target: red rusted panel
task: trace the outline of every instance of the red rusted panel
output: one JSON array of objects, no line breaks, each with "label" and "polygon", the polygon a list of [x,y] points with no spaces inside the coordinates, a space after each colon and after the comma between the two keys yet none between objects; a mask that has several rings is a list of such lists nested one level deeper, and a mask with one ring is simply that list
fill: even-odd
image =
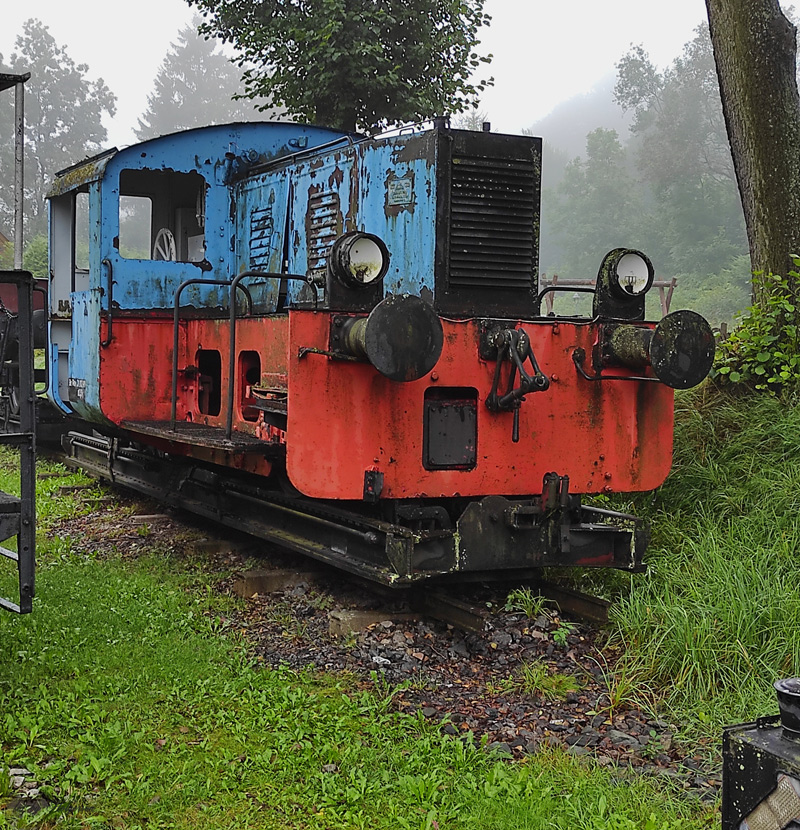
[{"label": "red rusted panel", "polygon": [[[626,492],[652,489],[664,481],[671,464],[673,417],[673,391],[662,384],[624,381],[592,382],[579,377],[570,355],[577,346],[590,354],[597,330],[594,326],[552,321],[522,324],[530,335],[535,355],[551,382],[549,390],[528,395],[521,408],[519,443],[512,443],[512,413],[492,413],[483,405],[491,389],[495,363],[478,358],[478,322],[443,320],[445,339],[442,356],[431,374],[413,383],[396,383],[385,378],[369,365],[335,360],[316,354],[297,355],[302,347],[327,348],[329,314],[295,310],[290,314],[287,466],[292,483],[306,495],[319,498],[362,499],[365,470],[384,473],[382,497],[393,498],[531,494],[541,491],[543,474],[553,471],[570,477],[570,490],[577,493]],[[477,465],[471,470],[426,470],[423,466],[423,419],[425,390],[430,387],[473,387],[477,389],[478,409]]]},{"label": "red rusted panel", "polygon": [[[445,321],[442,359],[428,376],[411,384],[389,381],[367,364],[333,360],[318,354],[297,355],[302,347],[328,348],[329,314],[298,310],[290,315],[241,319],[237,326],[237,355],[244,351],[259,354],[262,386],[278,390],[288,386],[287,463],[292,483],[307,495],[320,498],[362,499],[365,470],[383,473],[382,497],[391,498],[534,494],[540,490],[543,474],[553,471],[570,477],[572,492],[632,491],[652,489],[662,482],[672,462],[673,391],[657,383],[586,381],[577,374],[570,355],[579,346],[591,354],[596,328],[557,321],[524,323],[539,363],[552,382],[548,391],[528,395],[521,408],[519,444],[511,441],[513,414],[490,412],[484,405],[492,384],[495,363],[478,357],[478,324],[474,321]],[[170,416],[172,320],[165,317],[115,318],[113,343],[101,353],[101,403],[104,414],[113,421],[167,421]],[[426,470],[423,465],[423,415],[426,388],[471,387],[477,391],[477,462],[472,470]],[[219,414],[202,413],[198,406],[198,378],[179,374],[177,418],[224,428],[227,404],[228,320],[181,321],[179,367],[195,366],[198,350],[218,350],[221,360]],[[282,432],[253,418],[242,376],[237,372],[233,428],[272,441],[285,439]],[[229,454],[213,460],[238,467],[244,462]],[[267,473],[269,464],[254,468],[247,468]]]},{"label": "red rusted panel", "polygon": [[[18,300],[16,286],[9,284],[0,285],[0,304],[9,311],[16,314],[18,310],[17,305]],[[40,310],[45,308],[46,304],[45,298],[48,287],[48,280],[44,279],[34,279],[33,306],[34,310]]]},{"label": "red rusted panel", "polygon": [[[142,421],[165,421],[170,418],[171,404],[173,327],[172,317],[153,316],[140,318],[114,317],[112,344],[101,350],[100,399],[103,412],[114,423]],[[177,420],[189,420],[221,428],[225,428],[227,407],[227,385],[229,358],[229,320],[195,320],[181,320],[179,339]],[[286,356],[288,321],[286,316],[274,315],[269,317],[244,318],[237,321],[236,351],[238,356],[243,352],[255,352],[260,356],[261,385],[277,389],[286,388]],[[198,378],[182,370],[196,364],[199,350],[219,351],[221,370],[219,380],[220,405],[218,415],[200,413],[198,403]],[[234,391],[234,430],[258,435],[259,423],[250,420],[252,413],[247,404],[251,399],[242,388],[242,377],[238,373]],[[266,433],[274,438],[274,431],[264,429]]]},{"label": "red rusted panel", "polygon": [[101,408],[105,416],[116,423],[126,420],[167,420],[170,414],[172,335],[172,321],[165,318],[132,319],[114,317],[113,338],[109,347],[100,349],[100,376],[99,380]]}]

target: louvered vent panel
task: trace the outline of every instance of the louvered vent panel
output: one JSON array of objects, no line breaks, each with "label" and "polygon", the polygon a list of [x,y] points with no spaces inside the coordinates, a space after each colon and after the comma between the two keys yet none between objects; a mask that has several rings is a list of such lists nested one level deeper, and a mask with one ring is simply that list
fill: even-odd
[{"label": "louvered vent panel", "polygon": [[536,247],[535,227],[536,211],[536,180],[533,166],[528,159],[490,159],[477,157],[455,156],[452,161],[449,249],[449,288],[519,289],[530,290],[532,286]]},{"label": "louvered vent panel", "polygon": [[268,271],[271,251],[271,244],[274,228],[271,204],[265,208],[252,210],[250,216],[250,269]]},{"label": "louvered vent panel", "polygon": [[307,219],[307,243],[308,267],[311,272],[324,271],[330,251],[337,237],[341,232],[340,205],[338,193],[333,192],[323,192],[309,196]]}]

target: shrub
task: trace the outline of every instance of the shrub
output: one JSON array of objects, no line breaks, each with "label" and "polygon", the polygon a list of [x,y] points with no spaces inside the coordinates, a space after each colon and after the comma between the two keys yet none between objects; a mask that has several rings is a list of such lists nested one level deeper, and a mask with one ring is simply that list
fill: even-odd
[{"label": "shrub", "polygon": [[[800,273],[791,270],[788,279],[778,275],[755,274],[754,281],[756,292],[762,299],[761,303],[751,306],[740,320],[739,325],[728,338],[720,343],[712,376],[723,385],[736,384],[776,394],[788,387],[795,387],[800,379],[800,343],[798,339],[798,311],[792,288],[800,278]],[[795,259],[795,264],[800,266],[800,259]]]}]

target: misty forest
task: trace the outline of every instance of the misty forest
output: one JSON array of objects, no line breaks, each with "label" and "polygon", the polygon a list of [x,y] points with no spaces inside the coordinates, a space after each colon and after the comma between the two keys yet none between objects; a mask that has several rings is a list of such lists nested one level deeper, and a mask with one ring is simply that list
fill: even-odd
[{"label": "misty forest", "polygon": [[[660,280],[677,280],[671,308],[692,307],[716,325],[730,325],[750,301],[750,264],[746,234],[723,116],[708,28],[704,25],[666,69],[657,68],[641,45],[618,57],[617,73],[589,93],[563,103],[526,132],[544,137],[540,273],[565,279],[593,279],[603,252],[623,244],[649,252]],[[46,272],[44,196],[53,173],[106,147],[105,117],[115,114],[115,95],[102,80],[91,80],[91,69],[54,40],[45,24],[29,19],[18,36],[14,53],[0,57],[0,64],[14,73],[41,66],[26,86],[26,230],[25,267],[38,275]],[[285,108],[264,105],[264,99],[246,97],[248,64],[232,62],[217,40],[189,26],[178,32],[154,80],[147,107],[132,130],[139,140],[205,124],[287,117]],[[0,101],[0,151],[3,169],[12,169],[13,97]],[[452,115],[453,126],[475,130],[491,118],[475,95],[468,110]],[[587,297],[567,292],[558,294],[557,310],[562,313],[584,313]],[[0,192],[0,229],[10,238],[12,225],[10,191]],[[6,264],[11,261],[11,244],[1,253]],[[657,312],[658,296],[653,296],[651,314]]]}]

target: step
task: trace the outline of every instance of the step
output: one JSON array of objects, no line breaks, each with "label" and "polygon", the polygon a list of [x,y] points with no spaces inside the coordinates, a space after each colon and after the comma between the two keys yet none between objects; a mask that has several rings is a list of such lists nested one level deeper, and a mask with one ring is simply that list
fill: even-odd
[{"label": "step", "polygon": [[274,453],[274,445],[248,434],[233,431],[230,438],[226,437],[224,428],[183,421],[176,422],[174,430],[170,421],[123,421],[122,426],[129,431],[173,442],[239,453]]}]

